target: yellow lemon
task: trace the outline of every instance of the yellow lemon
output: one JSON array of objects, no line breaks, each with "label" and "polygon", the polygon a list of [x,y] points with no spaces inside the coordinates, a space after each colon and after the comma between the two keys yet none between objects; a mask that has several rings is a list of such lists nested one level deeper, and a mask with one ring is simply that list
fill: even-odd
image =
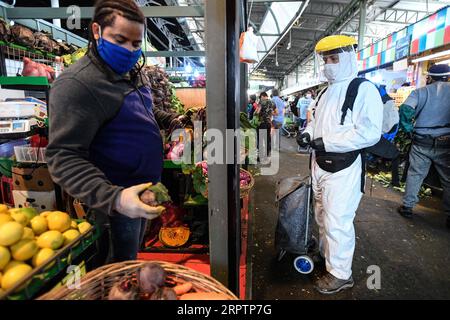
[{"label": "yellow lemon", "polygon": [[20,223],[13,221],[12,222],[8,222],[1,225],[0,226],[0,245],[5,246],[9,246],[19,241],[22,237],[24,232],[24,228]]},{"label": "yellow lemon", "polygon": [[4,213],[0,213],[0,225],[1,225],[7,222],[14,221],[12,217],[8,214]]},{"label": "yellow lemon", "polygon": [[7,264],[9,263],[11,256],[10,252],[9,252],[8,248],[1,246],[0,247],[0,271],[4,269]]},{"label": "yellow lemon", "polygon": [[35,235],[32,229],[28,227],[25,227],[24,229],[24,233],[21,240],[27,239],[32,240],[34,240],[35,236]]},{"label": "yellow lemon", "polygon": [[0,213],[6,213],[8,212],[8,208],[7,205],[3,204],[0,204]]},{"label": "yellow lemon", "polygon": [[55,211],[48,215],[47,218],[48,226],[49,230],[55,230],[61,232],[61,233],[66,231],[67,230],[71,227],[71,220],[70,216],[66,213],[58,211]]},{"label": "yellow lemon", "polygon": [[80,235],[80,231],[71,229],[63,233],[64,241],[64,246],[68,245],[69,244],[76,238]]},{"label": "yellow lemon", "polygon": [[39,249],[36,243],[36,241],[27,239],[24,239],[15,244],[10,247],[12,255],[13,258],[18,261],[25,261],[32,258],[37,252]]},{"label": "yellow lemon", "polygon": [[[43,248],[37,252],[34,256],[32,260],[32,265],[35,267],[37,267],[41,265],[55,254],[54,250],[53,250],[49,248]],[[50,268],[54,263],[54,262],[49,265]]]},{"label": "yellow lemon", "polygon": [[78,229],[78,225],[76,221],[74,220],[72,220],[71,223],[71,228],[74,229]]},{"label": "yellow lemon", "polygon": [[78,225],[78,229],[82,234],[87,232],[91,227],[91,224],[88,222],[83,222],[79,224]]},{"label": "yellow lemon", "polygon": [[18,213],[22,213],[23,214],[30,220],[33,218],[38,215],[36,209],[32,208],[13,208],[8,210],[11,216]]},{"label": "yellow lemon", "polygon": [[41,212],[40,215],[41,216],[47,218],[45,217],[49,217],[47,216],[53,212],[50,211],[43,211],[45,212]]},{"label": "yellow lemon", "polygon": [[48,231],[48,227],[47,220],[45,217],[41,216],[36,216],[30,221],[31,227],[33,231],[36,235],[39,235],[47,231]]},{"label": "yellow lemon", "polygon": [[18,213],[11,213],[11,217],[17,222],[21,224],[21,225],[25,227],[29,222],[30,221],[28,217],[24,213],[20,212],[16,212]]},{"label": "yellow lemon", "polygon": [[63,245],[64,241],[64,238],[62,234],[58,231],[54,230],[50,230],[40,235],[37,240],[37,245],[41,248],[49,248],[55,250],[59,248]]},{"label": "yellow lemon", "polygon": [[23,263],[11,268],[7,271],[4,274],[2,278],[2,284],[1,282],[2,289],[7,290],[11,289],[13,287],[18,283],[32,271],[32,267],[28,265]]},{"label": "yellow lemon", "polygon": [[21,261],[12,260],[4,267],[3,272],[4,273],[5,273],[10,269],[18,265],[25,264],[25,263]]}]

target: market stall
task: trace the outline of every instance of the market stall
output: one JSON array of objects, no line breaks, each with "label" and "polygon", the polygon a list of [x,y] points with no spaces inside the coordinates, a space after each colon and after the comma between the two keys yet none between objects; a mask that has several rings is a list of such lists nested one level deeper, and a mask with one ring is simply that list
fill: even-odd
[{"label": "market stall", "polygon": [[[28,239],[33,249],[20,259],[26,263],[21,265],[12,285],[5,286],[6,292],[0,292],[0,299],[33,299],[51,289],[57,284],[73,281],[74,273],[64,274],[68,265],[76,265],[75,277],[92,272],[101,265],[99,256],[104,255],[102,244],[99,240],[106,232],[91,217],[88,209],[76,199],[72,199],[50,180],[43,155],[48,138],[48,119],[52,115],[47,113],[48,91],[57,75],[85,54],[86,48],[73,48],[66,52],[34,52],[36,48],[34,43],[22,48],[25,53],[11,52],[9,48],[18,49],[16,44],[5,41],[8,57],[2,56],[2,63],[12,64],[10,68],[3,68],[2,86],[10,88],[14,82],[17,89],[30,90],[24,86],[35,83],[35,88],[45,93],[39,102],[46,114],[37,120],[38,138],[34,129],[26,133],[24,144],[28,150],[24,155],[31,155],[27,166],[21,168],[18,154],[23,147],[11,144],[1,162],[11,165],[1,172],[6,175],[3,197],[4,220],[16,220],[13,215],[14,210],[32,210],[32,216],[22,221],[20,229],[33,230],[32,219],[42,220],[58,240],[48,239],[50,248],[43,244],[38,233]],[[247,275],[247,238],[249,218],[250,191],[253,185],[252,174],[240,168],[238,162],[207,165],[205,161],[186,163],[181,161],[187,137],[196,134],[194,126],[187,126],[183,136],[173,139],[171,127],[163,130],[165,153],[164,169],[161,184],[150,190],[165,208],[164,214],[150,223],[145,238],[145,243],[138,258],[145,261],[156,260],[185,266],[216,279],[240,298],[248,298]],[[240,79],[246,76],[240,73],[237,47],[225,43],[223,39],[238,38],[244,24],[241,4],[237,1],[215,1],[206,3],[205,8],[167,7],[164,13],[171,12],[177,18],[187,16],[205,17],[207,46],[206,57],[208,62],[206,87],[204,78],[195,79],[187,97],[177,91],[176,85],[163,67],[148,65],[144,70],[150,80],[154,106],[167,112],[182,114],[189,118],[190,122],[199,121],[204,125],[199,134],[201,139],[208,128],[216,128],[224,133],[226,129],[239,129],[239,99],[228,99],[233,94],[239,96]],[[15,11],[15,18],[29,19],[31,11],[8,7],[4,12],[6,22],[10,13]],[[45,249],[54,250],[42,264],[32,264],[33,256]],[[161,14],[159,10],[143,10],[146,17],[157,17]],[[64,226],[49,227],[54,219],[62,222]],[[31,192],[40,192],[40,196],[30,202]],[[45,16],[44,8],[35,8],[41,18]],[[13,195],[26,192],[23,202]],[[10,239],[4,245],[17,245],[17,239]],[[22,176],[31,176],[31,182],[24,183]],[[155,57],[155,51],[144,52],[148,57]],[[65,233],[70,233],[70,240],[58,241],[67,237]],[[65,11],[59,10],[62,19],[66,17]],[[161,53],[166,57],[171,55],[171,51]],[[44,192],[54,198],[43,198]],[[33,52],[34,56],[28,57],[26,52]],[[10,169],[14,174],[7,178]],[[195,97],[197,102],[190,104]],[[8,247],[7,251],[17,250]],[[2,257],[2,263],[8,259]]]}]

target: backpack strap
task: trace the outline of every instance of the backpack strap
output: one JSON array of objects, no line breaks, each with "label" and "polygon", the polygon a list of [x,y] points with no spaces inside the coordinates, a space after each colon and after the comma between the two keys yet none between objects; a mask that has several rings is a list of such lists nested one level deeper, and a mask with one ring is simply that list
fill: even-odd
[{"label": "backpack strap", "polygon": [[354,78],[350,83],[347,90],[345,99],[341,110],[342,112],[341,120],[340,124],[343,125],[347,114],[348,109],[349,110],[353,111],[353,106],[357,96],[360,84],[370,80],[368,80],[364,78]]},{"label": "backpack strap", "polygon": [[327,91],[328,87],[324,87],[326,88],[322,89],[321,93],[320,91],[315,102],[315,107],[317,107],[318,103],[320,100],[323,94]]},{"label": "backpack strap", "polygon": [[320,100],[323,94],[327,91],[328,87],[326,87],[320,91],[315,102],[314,107],[313,115],[315,118],[315,109],[317,108],[318,104],[318,103]]}]

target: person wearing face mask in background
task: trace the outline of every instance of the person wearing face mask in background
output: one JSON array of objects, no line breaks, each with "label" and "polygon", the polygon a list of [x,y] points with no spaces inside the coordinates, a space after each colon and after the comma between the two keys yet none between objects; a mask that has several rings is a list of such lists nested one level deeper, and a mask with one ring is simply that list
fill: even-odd
[{"label": "person wearing face mask in background", "polygon": [[403,131],[412,135],[412,143],[409,156],[409,167],[407,173],[405,194],[403,198],[403,205],[398,208],[398,212],[404,217],[409,218],[413,216],[413,208],[418,201],[418,193],[432,163],[439,175],[443,190],[443,210],[446,215],[446,226],[450,229],[450,84],[448,80],[450,76],[450,66],[443,64],[430,66],[427,78],[427,86],[414,90],[400,107],[400,127]]},{"label": "person wearing face mask in background", "polygon": [[158,217],[161,212],[159,208],[147,206],[138,197],[150,184],[160,182],[163,164],[163,146],[158,122],[170,128],[179,125],[178,115],[169,114],[153,109],[151,90],[138,62],[142,55],[141,47],[146,19],[134,0],[97,0],[93,19],[90,26],[90,41],[87,55],[63,72],[51,88],[49,104],[50,123],[49,128],[49,143],[46,153],[49,170],[54,181],[73,197],[79,199],[110,227],[113,261],[135,260],[143,238],[147,220]]},{"label": "person wearing face mask in background", "polygon": [[[380,140],[383,116],[383,105],[377,89],[372,83],[357,78],[358,70],[355,48],[357,43],[353,38],[341,35],[325,37],[318,42],[315,48],[319,60],[323,65],[323,73],[329,84],[318,96],[314,102],[314,113],[303,134],[297,137],[297,141],[301,147],[311,146],[313,150],[311,168],[312,182],[315,204],[315,216],[319,229],[320,247],[320,255],[316,257],[318,264],[326,264],[326,273],[316,281],[315,287],[321,294],[332,294],[353,286],[352,263],[355,246],[355,234],[353,222],[362,195],[364,178],[362,149],[375,145]],[[353,99],[348,99],[348,93],[352,93]],[[349,108],[343,109],[344,104]]]},{"label": "person wearing face mask in background", "polygon": [[301,98],[299,100],[297,104],[297,107],[299,111],[299,116],[298,121],[299,129],[302,129],[306,123],[307,119],[307,112],[310,105],[313,100],[311,91],[307,91],[305,95]]}]

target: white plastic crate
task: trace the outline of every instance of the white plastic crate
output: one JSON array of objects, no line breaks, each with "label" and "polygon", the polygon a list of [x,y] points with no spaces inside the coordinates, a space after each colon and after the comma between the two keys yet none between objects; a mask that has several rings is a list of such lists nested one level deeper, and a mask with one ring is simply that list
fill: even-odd
[{"label": "white plastic crate", "polygon": [[41,148],[25,146],[15,146],[14,149],[16,160],[17,162],[30,163],[46,163],[45,156],[46,148]]}]

